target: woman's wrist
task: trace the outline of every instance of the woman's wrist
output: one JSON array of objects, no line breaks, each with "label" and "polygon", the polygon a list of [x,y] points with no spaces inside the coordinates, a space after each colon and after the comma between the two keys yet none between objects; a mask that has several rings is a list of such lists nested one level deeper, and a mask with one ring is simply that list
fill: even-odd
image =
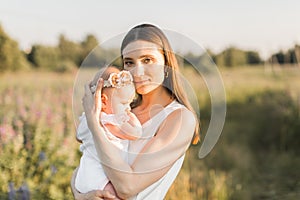
[{"label": "woman's wrist", "polygon": [[86,113],[86,118],[88,125],[88,126],[90,129],[96,125],[97,124],[99,124],[99,117],[97,117],[97,115],[92,111],[88,113]]},{"label": "woman's wrist", "polygon": [[99,132],[99,131],[101,132],[105,132],[105,130],[103,126],[100,122],[100,120],[96,120],[95,118],[90,119],[92,120],[88,120],[88,126],[91,131],[93,134]]}]

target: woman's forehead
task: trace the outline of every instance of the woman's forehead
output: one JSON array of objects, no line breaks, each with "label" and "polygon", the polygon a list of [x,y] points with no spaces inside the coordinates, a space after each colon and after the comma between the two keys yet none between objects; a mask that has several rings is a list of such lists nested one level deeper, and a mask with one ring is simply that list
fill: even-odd
[{"label": "woman's forehead", "polygon": [[146,41],[141,40],[137,40],[137,41],[132,42],[127,45],[124,49],[122,53],[124,55],[130,55],[130,54],[142,51],[142,52],[149,53],[155,51],[161,51],[161,48],[160,48],[154,43]]}]

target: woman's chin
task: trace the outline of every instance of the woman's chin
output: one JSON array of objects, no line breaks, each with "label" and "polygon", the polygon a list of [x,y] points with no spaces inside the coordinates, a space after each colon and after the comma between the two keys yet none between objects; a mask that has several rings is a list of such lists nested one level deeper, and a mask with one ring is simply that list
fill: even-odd
[{"label": "woman's chin", "polygon": [[156,85],[146,84],[148,85],[142,85],[138,87],[136,87],[136,92],[141,95],[149,94],[150,93],[155,90],[158,86]]},{"label": "woman's chin", "polygon": [[138,88],[137,87],[136,92],[141,95],[144,95],[150,92],[143,86],[142,86]]}]

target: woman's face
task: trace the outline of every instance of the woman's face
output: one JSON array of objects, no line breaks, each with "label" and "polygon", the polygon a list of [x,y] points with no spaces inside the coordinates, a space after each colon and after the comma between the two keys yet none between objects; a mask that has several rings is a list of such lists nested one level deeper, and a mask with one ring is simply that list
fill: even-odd
[{"label": "woman's face", "polygon": [[164,80],[164,65],[165,63],[164,56],[161,49],[155,44],[147,41],[138,40],[128,44],[123,50],[122,54],[123,58],[124,69],[130,71],[133,77],[133,78],[137,93],[142,95],[147,94],[155,89],[160,86],[161,86]]}]

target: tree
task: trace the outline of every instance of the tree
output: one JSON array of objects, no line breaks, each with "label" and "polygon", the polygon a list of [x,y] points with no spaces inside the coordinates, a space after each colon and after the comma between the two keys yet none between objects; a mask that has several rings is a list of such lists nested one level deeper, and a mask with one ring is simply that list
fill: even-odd
[{"label": "tree", "polygon": [[200,55],[194,55],[194,54],[190,52],[184,55],[184,63],[189,65],[191,64],[195,64],[197,65],[199,63],[200,59]]},{"label": "tree", "polygon": [[217,65],[221,66],[225,66],[230,67],[246,65],[247,63],[247,57],[246,52],[237,48],[233,47],[230,47],[226,49],[219,54],[215,56],[215,60]]},{"label": "tree", "polygon": [[300,64],[300,45],[295,45],[294,51],[295,50],[296,63]]},{"label": "tree", "polygon": [[106,62],[102,60],[103,56],[103,50],[99,47],[98,46],[99,43],[97,39],[94,35],[90,34],[86,36],[85,41],[84,39],[81,43],[81,46],[82,50],[81,59],[83,62],[82,64],[86,66],[93,67],[100,66],[98,65],[102,65]]},{"label": "tree", "polygon": [[90,34],[88,34],[85,39],[85,40],[81,42],[81,46],[83,55],[83,57],[86,57],[88,54],[89,53],[96,47],[97,47],[99,43],[97,39],[94,35]]},{"label": "tree", "polygon": [[12,39],[6,34],[1,25],[0,26],[0,72],[3,71],[9,71],[7,70],[15,71],[21,69],[28,69],[30,66],[26,59],[25,58],[22,52],[19,50],[18,43]]},{"label": "tree", "polygon": [[247,63],[251,65],[254,64],[258,64],[262,63],[262,59],[260,57],[259,53],[255,51],[247,51],[246,53],[247,59]]},{"label": "tree", "polygon": [[59,52],[58,48],[39,45],[33,45],[32,48],[31,52],[28,55],[28,60],[33,63],[34,67],[42,69],[52,70],[58,66],[60,61],[61,61]]},{"label": "tree", "polygon": [[247,63],[247,59],[246,55],[244,51],[236,48],[234,47],[229,47],[225,52],[225,65],[231,67],[235,66],[239,66],[246,65]]},{"label": "tree", "polygon": [[271,60],[276,60],[276,62],[280,64],[284,64],[285,60],[285,55],[283,51],[280,51],[276,53],[271,56]]},{"label": "tree", "polygon": [[254,51],[245,51],[234,47],[230,47],[224,50],[220,53],[214,56],[213,57],[214,62],[215,61],[217,65],[222,66],[232,67],[237,66],[241,66],[249,64],[251,65],[254,64],[260,64],[262,61],[258,52]]},{"label": "tree", "polygon": [[59,41],[58,48],[60,52],[61,60],[69,62],[72,62],[78,66],[80,66],[80,65],[82,61],[81,54],[82,56],[82,49],[80,45],[74,42],[69,40],[62,34],[59,37]]}]

